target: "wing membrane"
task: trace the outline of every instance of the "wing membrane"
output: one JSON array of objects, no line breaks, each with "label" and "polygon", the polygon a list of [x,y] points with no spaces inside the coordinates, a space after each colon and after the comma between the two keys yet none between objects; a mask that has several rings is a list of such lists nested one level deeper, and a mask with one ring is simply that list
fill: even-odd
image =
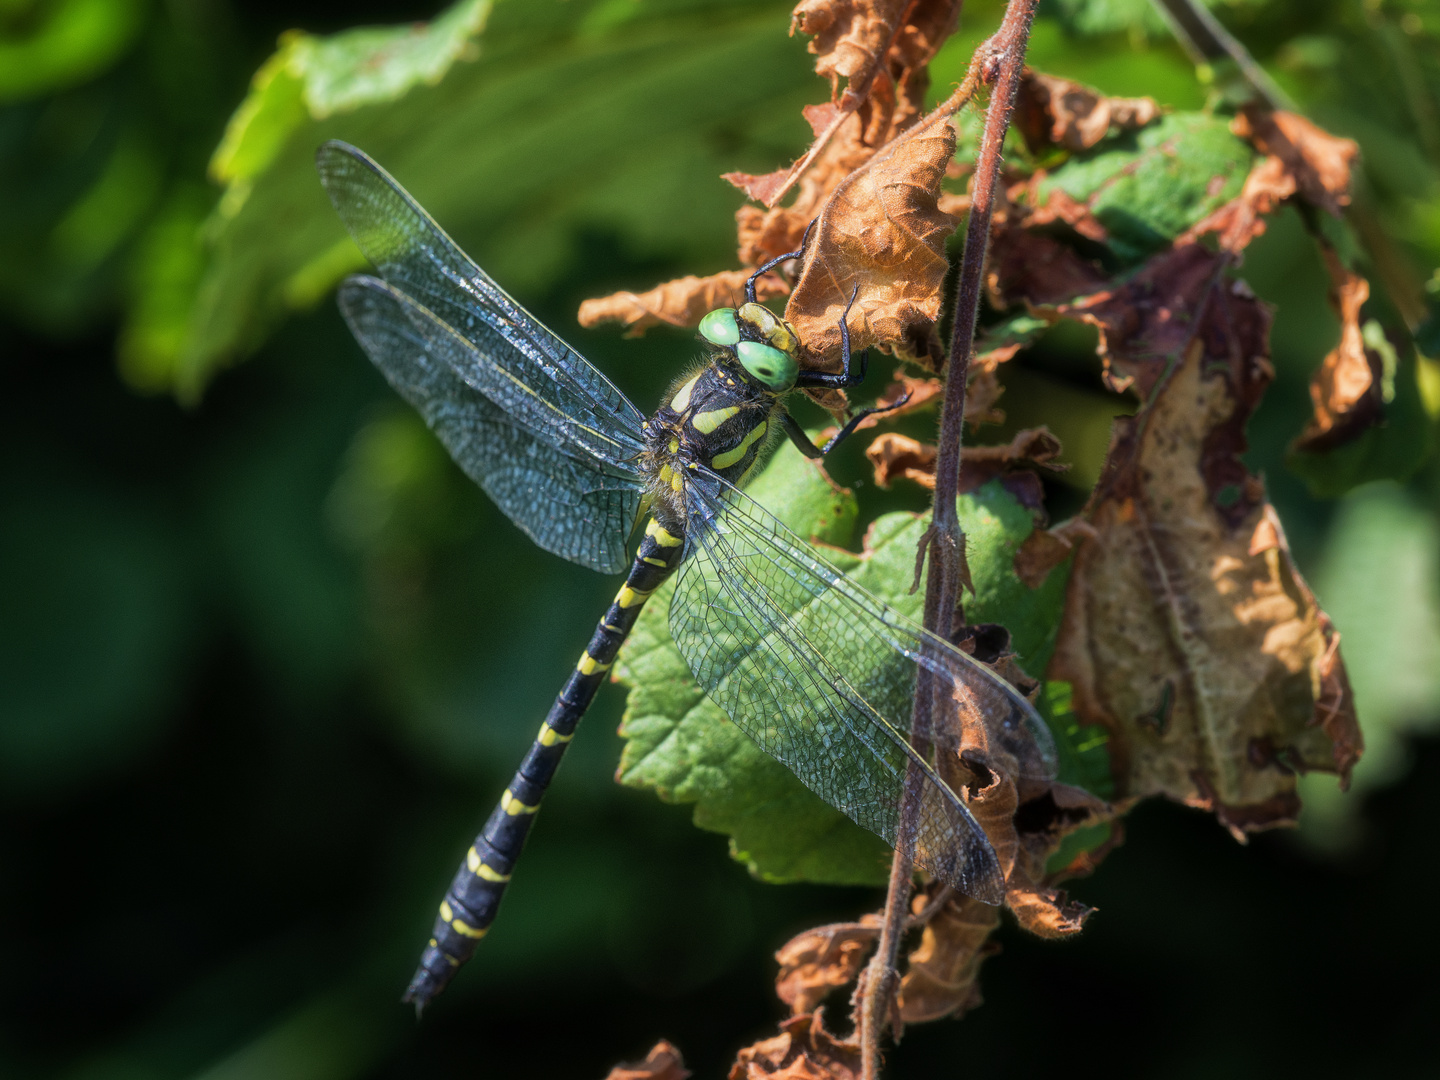
[{"label": "wing membrane", "polygon": [[554,440],[540,436],[458,375],[458,364],[474,362],[474,346],[395,287],[370,276],[355,276],[340,287],[339,307],[359,342],[393,387],[419,411],[459,465],[527,535],[543,548],[569,560],[606,573],[620,572],[630,563],[624,546],[640,503],[639,482],[632,467],[611,465],[582,453],[567,452]]},{"label": "wing membrane", "polygon": [[466,255],[383,168],[356,148],[332,140],[317,152],[317,168],[331,201],[357,243],[388,283],[411,297],[473,347],[448,357],[462,379],[539,436],[565,440],[601,459],[616,462],[633,458],[643,447],[640,412],[610,381],[518,304]]},{"label": "wing membrane", "polygon": [[[670,615],[673,636],[700,684],[739,727],[822,798],[894,846],[908,845],[916,863],[967,894],[995,904],[1004,898],[1004,882],[993,848],[960,799],[912,748],[906,738],[918,674],[922,669],[958,714],[952,721],[985,725],[990,737],[1015,758],[1021,772],[1054,775],[1054,747],[1048,731],[1025,699],[986,668],[910,622],[827,563],[748,497],[732,490],[721,497],[692,484],[691,497],[697,505],[690,532],[693,553],[681,573]],[[902,822],[900,811],[907,769],[917,774],[922,796],[914,819]]]}]

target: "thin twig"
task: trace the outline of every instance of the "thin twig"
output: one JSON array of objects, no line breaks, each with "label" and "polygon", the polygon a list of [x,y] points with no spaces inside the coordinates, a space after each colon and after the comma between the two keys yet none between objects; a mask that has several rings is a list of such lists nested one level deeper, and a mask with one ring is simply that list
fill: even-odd
[{"label": "thin twig", "polygon": [[1295,110],[1295,104],[1269,76],[1244,46],[1227,31],[1209,10],[1193,0],[1153,0],[1154,5],[1196,67],[1208,68],[1214,60],[1230,59],[1235,64],[1254,94],[1271,109]]},{"label": "thin twig", "polygon": [[[921,546],[928,545],[930,560],[925,599],[925,627],[941,638],[949,638],[959,586],[967,579],[957,505],[966,386],[1003,147],[1022,74],[1028,38],[1038,0],[1009,0],[1001,27],[978,51],[981,80],[993,86],[972,186],[972,202],[957,288],[952,341],[941,420],[932,521]],[[891,1017],[896,974],[895,963],[908,911],[913,866],[910,845],[921,801],[922,775],[913,765],[907,772],[884,918],[877,952],[863,976],[860,1028],[864,1080],[879,1080],[881,1034]],[[923,665],[918,673],[911,740],[921,758],[929,755],[933,685]]]}]

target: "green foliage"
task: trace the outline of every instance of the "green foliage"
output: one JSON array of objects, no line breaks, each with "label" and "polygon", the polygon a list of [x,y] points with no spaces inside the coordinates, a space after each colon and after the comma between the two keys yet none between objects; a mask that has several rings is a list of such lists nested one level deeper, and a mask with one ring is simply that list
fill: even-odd
[{"label": "green foliage", "polygon": [[[674,586],[666,585],[645,609],[617,664],[617,678],[632,688],[621,732],[628,740],[618,774],[622,784],[655,790],[666,801],[697,804],[693,818],[699,827],[730,834],[732,854],[765,880],[882,884],[888,871],[888,848],[809,792],[786,769],[760,751],[700,691],[669,634],[668,602]],[[926,519],[902,512],[879,517],[867,531],[864,556],[849,553],[857,506],[849,492],[838,490],[788,443],[751,487],[751,494],[796,532],[822,545],[826,556],[861,585],[918,623],[924,596],[911,592],[916,548],[926,527]],[[1052,649],[1067,575],[1064,567],[1053,570],[1038,589],[1027,588],[1014,573],[1013,556],[1034,527],[1034,519],[995,481],[974,494],[962,497],[959,510],[975,592],[965,605],[971,623],[996,622],[1008,627],[1019,662],[1038,677]],[[1104,784],[1104,773],[1092,777],[1076,774],[1076,783]],[[1065,742],[1073,733],[1057,727],[1057,741]],[[1066,746],[1067,763],[1077,753]]]},{"label": "green foliage", "polygon": [[1254,156],[1248,145],[1231,133],[1226,120],[1201,113],[1173,113],[1129,136],[1107,140],[1091,151],[1072,156],[1039,186],[1042,198],[1057,188],[1087,206],[1109,233],[1108,247],[1125,263],[1135,263],[1169,244],[1175,237],[1239,193]]},{"label": "green foliage", "polygon": [[[442,31],[412,32],[438,5],[365,12],[398,28],[274,39],[286,26],[337,26],[354,14],[317,7],[75,0],[0,3],[0,353],[8,382],[0,401],[0,778],[6,798],[5,1021],[0,1027],[0,1072],[7,1076],[340,1077],[434,1073],[440,1060],[524,1075],[543,1043],[551,1075],[596,1075],[665,1032],[700,1075],[722,1075],[734,1046],[714,1033],[715,1014],[760,1027],[774,1006],[748,1000],[773,972],[766,952],[817,912],[849,918],[874,896],[754,886],[682,818],[613,783],[619,693],[604,693],[579,735],[484,957],[418,1030],[395,1001],[450,867],[526,743],[614,585],[531,552],[366,368],[324,297],[354,260],[315,181],[310,154],[324,136],[351,138],[396,172],[506,286],[648,405],[694,350],[679,334],[631,342],[577,333],[569,320],[579,297],[733,265],[735,194],[715,174],[770,169],[794,159],[809,138],[797,106],[828,94],[786,28],[790,3],[503,0],[450,7]],[[1394,411],[1355,463],[1310,462],[1338,490],[1371,475],[1409,477],[1322,503],[1287,466],[1286,448],[1308,419],[1308,377],[1339,336],[1313,243],[1290,210],[1248,250],[1241,275],[1275,309],[1274,384],[1250,426],[1249,466],[1265,477],[1299,561],[1339,628],[1370,744],[1355,787],[1373,792],[1420,768],[1364,811],[1323,775],[1304,779],[1305,831],[1322,847],[1369,839],[1364,871],[1265,858],[1274,836],[1241,851],[1198,816],[1156,807],[1129,820],[1130,844],[1078,890],[1104,916],[1065,951],[1066,980],[1093,963],[1104,985],[1161,986],[1124,1007],[1177,1048],[1156,1069],[1416,1070],[1421,1050],[1331,1030],[1334,940],[1365,942],[1344,960],[1350,980],[1380,987],[1348,1032],[1394,1027],[1394,987],[1424,986],[1433,933],[1377,933],[1396,894],[1426,891],[1434,750],[1410,746],[1437,718],[1437,466],[1391,451],[1425,446],[1407,398],[1417,380],[1433,419],[1440,396],[1366,241],[1345,247],[1374,287],[1363,320],[1381,325],[1396,351]],[[1361,201],[1375,230],[1425,279],[1440,261],[1435,10],[1427,0],[1321,4],[1274,0],[1214,8],[1310,117],[1362,145]],[[817,813],[811,798],[740,740],[675,719],[686,674],[666,644],[662,597],[624,659],[634,680],[625,767],[735,837],[735,850],[772,877],[874,881],[885,855],[868,835]],[[1222,160],[1224,112],[1201,124],[1215,85],[1134,6],[1043,4],[1028,61],[1116,95],[1152,95]],[[991,994],[972,1025],[912,1034],[895,1054],[897,1075],[943,1075],[961,1051],[971,1072],[1074,1068],[1067,1013],[1045,993]],[[1005,373],[1004,429],[1062,416],[1071,485],[1094,481],[1107,418],[1125,407],[1098,387],[1091,339],[1050,330]],[[966,615],[1006,623],[1036,675],[1050,644],[1042,611],[1017,621],[992,545],[1014,543],[1008,507],[966,503],[977,589]],[[913,518],[881,516],[869,558],[827,553],[912,612]],[[1064,684],[1046,683],[1040,703],[1060,742],[1062,779],[1108,795],[1106,749],[1095,731],[1070,730]],[[1184,211],[1138,187],[1140,248],[1205,208],[1181,160],[1151,162]],[[933,70],[932,94],[943,97],[998,19],[998,0],[973,0]],[[1051,986],[1059,952],[1006,944],[1008,977],[1029,988]],[[720,790],[731,766],[754,798],[806,824],[798,845]],[[811,516],[832,512],[831,543],[852,544],[849,501],[813,484]],[[133,394],[112,379],[116,358],[130,387],[207,399],[189,412]],[[225,192],[204,177],[226,119],[243,106],[223,155]],[[857,486],[862,522],[907,498]],[[1122,150],[1117,140],[1055,168],[1058,178]],[[1435,320],[1413,327],[1423,355],[1440,353]],[[1080,500],[1057,484],[1050,509],[1062,519]],[[271,51],[269,93],[244,87]],[[575,1037],[552,1038],[561,993]],[[1057,861],[1104,841],[1074,834]],[[247,371],[216,373],[262,343]]]},{"label": "green foliage", "polygon": [[140,29],[145,6],[143,0],[11,0],[0,13],[0,102],[9,102],[59,90],[90,79],[111,65],[131,44]]},{"label": "green foliage", "polygon": [[[671,3],[642,20],[638,6],[597,3],[566,6],[461,1],[426,31],[354,31],[328,39],[292,34],[261,69],[212,163],[212,174],[228,186],[207,228],[209,254],[178,349],[135,359],[155,381],[165,376],[182,396],[196,396],[218,367],[250,352],[285,312],[317,303],[341,276],[364,263],[326,205],[314,176],[313,148],[330,137],[361,145],[405,183],[434,215],[509,288],[535,287],[566,263],[577,227],[614,230],[639,252],[681,256],[697,269],[724,261],[734,199],[716,176],[757,153],[751,146],[781,114],[775,105],[808,85],[774,4]],[[753,75],[741,82],[728,77],[741,66]],[[665,170],[648,167],[659,156],[674,164]],[[725,97],[712,92],[722,81],[733,88]]]}]

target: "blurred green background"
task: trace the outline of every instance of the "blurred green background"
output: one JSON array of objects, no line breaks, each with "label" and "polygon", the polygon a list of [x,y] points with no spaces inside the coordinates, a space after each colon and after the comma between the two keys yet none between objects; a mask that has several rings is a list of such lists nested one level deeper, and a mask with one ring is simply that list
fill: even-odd
[{"label": "blurred green background", "polygon": [[[410,24],[440,14],[435,4],[161,0],[2,0],[0,36],[0,1077],[97,1078],[595,1077],[666,1036],[700,1075],[720,1075],[737,1047],[774,1029],[771,951],[800,928],[874,907],[875,891],[758,884],[679,808],[613,784],[623,692],[603,691],[551,796],[496,928],[471,966],[419,1025],[398,1001],[446,880],[527,742],[614,583],[539,553],[468,484],[363,359],[328,300],[329,285],[354,262],[308,164],[321,138],[345,136],[379,157],[498,279],[647,407],[695,349],[689,335],[658,331],[636,342],[574,324],[581,298],[732,266],[736,194],[716,174],[776,168],[805,146],[800,105],[824,96],[782,1],[515,0],[457,5],[427,33]],[[1101,910],[1078,941],[1044,944],[1007,930],[982,979],[987,1004],[964,1021],[914,1028],[890,1058],[895,1077],[1105,1070],[1111,1076],[1385,1075],[1433,1069],[1440,937],[1427,907],[1438,886],[1433,799],[1440,756],[1440,471],[1431,455],[1440,375],[1409,343],[1440,354],[1440,324],[1398,306],[1377,278],[1367,314],[1397,342],[1396,399],[1429,405],[1322,499],[1285,462],[1308,411],[1307,377],[1339,333],[1313,246],[1290,209],[1248,253],[1243,276],[1275,308],[1275,383],[1251,426],[1251,467],[1264,473],[1302,568],[1340,629],[1370,748],[1351,796],[1310,777],[1303,829],[1238,846],[1205,816],[1157,803],[1127,819],[1127,843],[1074,892]],[[1362,144],[1358,198],[1417,283],[1440,265],[1440,11],[1433,2],[1226,0],[1215,11],[1312,118]],[[1197,72],[1143,0],[1053,0],[1036,23],[1034,66],[1180,108],[1225,107],[1225,72]],[[1104,393],[1084,334],[1053,333],[1006,370],[1008,428],[1048,421],[1076,466],[1049,494],[1059,515],[1079,506],[1122,402]],[[937,91],[956,79],[1000,8],[984,0],[935,64]],[[858,487],[868,513],[923,499]],[[832,470],[853,485],[866,476],[857,452]]]}]

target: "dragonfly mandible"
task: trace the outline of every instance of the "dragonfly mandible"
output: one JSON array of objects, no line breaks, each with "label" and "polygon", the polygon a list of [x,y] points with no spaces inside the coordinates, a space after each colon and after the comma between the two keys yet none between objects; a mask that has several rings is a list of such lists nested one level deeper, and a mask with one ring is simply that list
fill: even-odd
[{"label": "dragonfly mandible", "polygon": [[[345,225],[380,276],[353,275],[339,287],[339,306],[355,337],[395,390],[416,408],[462,468],[529,537],[545,550],[598,571],[628,575],[562,688],[532,745],[452,880],[405,998],[420,1010],[444,988],[490,927],[544,793],[583,715],[650,595],[678,571],[668,617],[673,636],[698,683],[740,729],[824,800],[911,857],[916,865],[967,895],[998,905],[1005,893],[997,855],[965,804],[907,739],[918,673],[957,714],[936,725],[935,743],[967,724],[981,724],[1026,775],[1053,776],[1056,750],[1048,730],[1028,701],[999,676],[858,586],[739,489],[783,434],[812,459],[825,456],[871,409],[855,415],[824,447],[813,444],[782,404],[796,388],[852,388],[864,377],[864,354],[855,362],[842,316],[843,372],[801,371],[794,329],[755,300],[755,279],[800,251],[771,260],[747,282],[747,303],[710,312],[698,326],[708,358],[678,379],[648,419],[608,379],[507,295],[380,166],[352,145],[328,141],[316,154],[321,181]],[[907,772],[920,795],[900,814]],[[641,518],[649,518],[632,557],[627,545]]]}]

